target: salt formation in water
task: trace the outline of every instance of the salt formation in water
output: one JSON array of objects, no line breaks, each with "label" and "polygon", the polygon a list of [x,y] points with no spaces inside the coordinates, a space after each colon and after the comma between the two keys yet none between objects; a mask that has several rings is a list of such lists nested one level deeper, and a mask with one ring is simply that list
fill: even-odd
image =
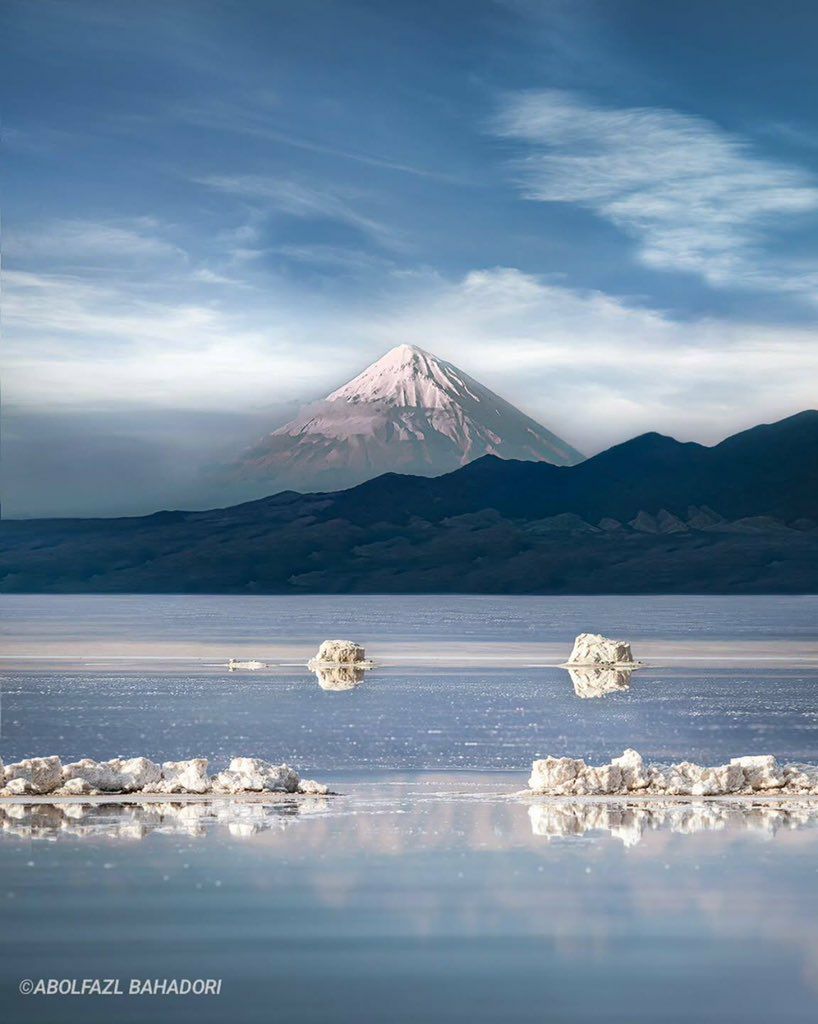
[{"label": "salt formation in water", "polygon": [[328,788],[325,784],[319,783],[313,780],[301,779],[298,785],[298,792],[307,795],[320,796],[324,796],[328,794]]},{"label": "salt formation in water", "polygon": [[300,779],[297,773],[286,764],[274,765],[259,758],[240,757],[231,760],[228,770],[221,772],[212,779],[213,792],[231,793],[254,792],[282,792],[293,793],[298,791]]},{"label": "salt formation in water", "polygon": [[50,794],[77,796],[105,793],[126,793],[203,794],[210,792],[232,794],[267,792],[324,795],[329,792],[328,787],[312,780],[301,780],[297,772],[285,764],[276,765],[258,758],[239,757],[232,760],[227,770],[212,776],[208,775],[208,760],[204,758],[164,762],[161,766],[143,757],[125,759],[117,758],[102,763],[87,758],[63,766],[58,756],[26,759],[6,766],[0,760],[0,796],[36,796]]},{"label": "salt formation in water", "polygon": [[344,665],[357,664],[364,667],[368,664],[364,647],[354,642],[346,640],[328,640],[322,642],[316,655],[308,664],[311,668],[317,665],[339,664]]},{"label": "salt formation in water", "polygon": [[779,765],[774,756],[768,755],[735,758],[725,765],[708,767],[686,762],[671,764],[646,764],[638,752],[629,748],[621,756],[602,766],[587,766],[583,760],[566,757],[549,757],[533,762],[528,788],[534,793],[544,795],[616,795],[631,793],[642,795],[687,796],[712,796],[774,793],[818,795],[818,766],[798,763]]},{"label": "salt formation in water", "polygon": [[116,792],[127,793],[141,790],[158,784],[162,778],[162,771],[158,765],[143,757],[127,759],[118,758],[102,762],[85,759],[62,766],[61,779],[63,785],[71,783],[70,792],[80,793],[95,790],[101,792]]},{"label": "salt formation in water", "polygon": [[601,697],[613,692],[628,690],[633,670],[628,668],[623,668],[585,666],[568,669],[575,693],[579,697],[584,699]]},{"label": "salt formation in water", "polygon": [[33,794],[39,795],[51,792],[62,784],[62,767],[59,757],[49,756],[26,759],[6,766],[4,770],[4,783],[9,795]]},{"label": "salt formation in water", "polygon": [[639,663],[634,660],[631,650],[630,644],[624,641],[610,639],[598,634],[583,633],[577,636],[570,656],[566,665],[571,666],[580,665],[625,666],[636,667]]},{"label": "salt formation in water", "polygon": [[363,681],[365,676],[365,669],[357,665],[322,665],[312,662],[312,669],[321,688],[325,690],[338,691],[353,689]]},{"label": "salt formation in water", "polygon": [[773,835],[781,828],[793,829],[818,826],[818,809],[813,801],[789,801],[776,804],[745,805],[739,802],[715,803],[681,803],[668,800],[658,800],[649,804],[584,803],[565,801],[534,804],[528,808],[532,834],[549,838],[584,835],[588,831],[606,831],[629,847],[637,845],[647,830],[668,830],[675,833],[692,834],[704,831],[720,831],[729,828],[757,831],[766,835]]},{"label": "salt formation in water", "polygon": [[308,668],[314,672],[321,689],[338,691],[352,689],[363,681],[365,670],[372,667],[372,662],[367,660],[364,647],[354,642],[346,640],[328,640],[321,643],[317,655],[308,662]]},{"label": "salt formation in water", "polygon": [[156,787],[156,791],[170,794],[179,793],[191,793],[200,794],[208,792],[212,787],[212,782],[207,773],[208,761],[204,758],[195,758],[184,761],[169,761],[163,763],[161,772],[162,778]]},{"label": "salt formation in water", "polygon": [[263,669],[268,667],[266,663],[258,660],[241,660],[230,658],[227,664],[228,671],[245,670],[253,671]]}]

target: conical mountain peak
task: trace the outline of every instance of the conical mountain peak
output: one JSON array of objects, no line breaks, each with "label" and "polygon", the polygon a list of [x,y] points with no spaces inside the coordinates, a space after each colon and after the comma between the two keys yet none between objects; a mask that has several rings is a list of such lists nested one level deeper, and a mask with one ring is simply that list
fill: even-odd
[{"label": "conical mountain peak", "polygon": [[379,401],[392,405],[425,408],[439,408],[448,406],[457,399],[466,375],[451,364],[416,346],[403,344],[393,348],[350,381],[327,396],[328,401],[368,402]]},{"label": "conical mountain peak", "polygon": [[322,401],[306,407],[299,416],[257,443],[233,469],[242,480],[257,482],[259,494],[285,489],[308,490],[341,489],[390,471],[427,476],[440,475],[490,453],[502,458],[573,465],[584,457],[565,442],[453,364],[417,346],[400,343]]}]

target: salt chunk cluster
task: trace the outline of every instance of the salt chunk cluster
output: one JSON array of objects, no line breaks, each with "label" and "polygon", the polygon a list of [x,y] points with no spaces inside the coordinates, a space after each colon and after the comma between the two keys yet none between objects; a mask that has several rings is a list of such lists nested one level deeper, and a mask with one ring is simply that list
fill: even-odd
[{"label": "salt chunk cluster", "polygon": [[233,759],[228,769],[213,777],[212,784],[214,792],[227,793],[258,792],[280,792],[293,793],[298,791],[300,779],[297,773],[286,764],[274,765],[261,759],[243,757]]},{"label": "salt chunk cluster", "polygon": [[28,796],[52,794],[68,796],[79,796],[104,793],[204,794],[208,793],[237,794],[253,792],[300,793],[312,795],[326,795],[329,787],[311,780],[301,779],[297,772],[286,764],[276,765],[258,758],[241,757],[232,759],[228,769],[213,776],[208,774],[208,760],[204,758],[164,762],[161,766],[144,757],[120,758],[99,762],[87,758],[63,765],[57,756],[31,758],[4,766],[0,759],[0,796]]},{"label": "salt chunk cluster", "polygon": [[634,666],[638,665],[633,656],[630,644],[625,641],[610,639],[598,634],[582,633],[577,636],[570,656],[566,665],[593,666]]},{"label": "salt chunk cluster", "polygon": [[566,757],[549,757],[533,762],[529,785],[533,793],[545,795],[584,795],[659,794],[667,796],[717,796],[735,794],[775,793],[818,795],[818,766],[799,763],[780,765],[773,755],[749,756],[734,758],[727,764],[713,767],[702,766],[686,761],[674,764],[646,764],[637,750],[630,749],[603,766],[588,766],[583,760]]},{"label": "salt chunk cluster", "polygon": [[340,664],[345,665],[356,664],[361,665],[367,661],[364,647],[352,641],[346,640],[327,640],[322,642],[316,655],[308,662],[309,668],[317,665]]}]

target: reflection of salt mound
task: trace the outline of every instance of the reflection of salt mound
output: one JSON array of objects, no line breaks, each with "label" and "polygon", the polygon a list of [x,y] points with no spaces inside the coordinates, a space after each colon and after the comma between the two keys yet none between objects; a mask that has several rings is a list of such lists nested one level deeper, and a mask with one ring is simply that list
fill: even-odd
[{"label": "reflection of salt mound", "polygon": [[791,801],[778,804],[744,805],[740,803],[684,803],[665,801],[639,805],[563,801],[532,805],[528,811],[533,835],[549,837],[581,836],[590,831],[604,831],[619,839],[628,847],[636,846],[647,830],[663,830],[686,835],[709,831],[721,831],[729,828],[755,831],[772,836],[781,828],[791,829],[818,826],[818,808],[812,803]]},{"label": "reflection of salt mound", "polygon": [[64,837],[119,839],[127,841],[140,840],[153,833],[198,838],[207,835],[209,829],[224,829],[233,837],[242,838],[264,832],[284,830],[303,815],[321,813],[329,807],[324,797],[311,797],[302,801],[293,800],[273,805],[259,803],[245,804],[231,802],[209,803],[152,802],[125,804],[0,804],[0,828],[2,836],[15,837],[28,841],[40,839],[50,841]]},{"label": "reflection of salt mound", "polygon": [[645,763],[638,751],[630,749],[609,763],[599,766],[587,766],[583,760],[566,757],[548,757],[533,762],[529,786],[534,793],[553,796],[578,795],[617,795],[626,794],[706,797],[737,794],[780,793],[818,796],[818,766],[796,763],[781,766],[772,755],[733,758],[728,764],[711,767],[699,765],[685,761],[670,765]]},{"label": "reflection of salt mound", "polygon": [[629,643],[619,640],[612,640],[598,634],[583,633],[577,636],[570,656],[567,665],[582,665],[627,666],[634,667],[639,663],[634,660]]},{"label": "reflection of salt mound", "polygon": [[357,665],[321,665],[313,663],[312,669],[321,688],[325,690],[336,691],[348,690],[357,687],[364,680],[365,670]]},{"label": "reflection of salt mound", "polygon": [[587,831],[604,830],[621,839],[626,847],[633,846],[640,842],[646,819],[639,808],[623,808],[602,804],[573,804],[543,805],[531,805],[528,812],[533,835],[548,837],[583,836]]},{"label": "reflection of salt mound", "polygon": [[581,698],[598,698],[610,693],[629,689],[633,669],[624,668],[583,666],[568,669],[569,673],[576,695]]},{"label": "reflection of salt mound", "polygon": [[322,642],[315,657],[308,663],[310,667],[321,664],[341,664],[345,665],[356,664],[365,668],[370,664],[367,660],[364,647],[354,642],[346,640],[328,640]]}]

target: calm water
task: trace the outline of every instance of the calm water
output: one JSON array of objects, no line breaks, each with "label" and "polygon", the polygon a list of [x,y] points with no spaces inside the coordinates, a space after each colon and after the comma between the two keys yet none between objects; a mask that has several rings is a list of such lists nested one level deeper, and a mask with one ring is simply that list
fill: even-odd
[{"label": "calm water", "polygon": [[[739,816],[727,827],[701,827],[680,819],[637,830],[600,828],[581,835],[544,836],[541,822],[525,803],[477,795],[492,780],[393,777],[360,781],[342,808],[268,811],[266,816],[203,819],[200,808],[88,813],[59,823],[59,811],[28,813],[0,838],[4,1020],[25,1022],[137,1020],[335,1022],[386,1021],[544,1021],[711,1022],[814,1021],[818,1007],[818,832],[811,824]],[[14,993],[20,978],[86,978],[222,978],[220,997],[24,998]],[[33,819],[35,839],[24,838]]]},{"label": "calm water", "polygon": [[30,637],[36,640],[65,637],[212,640],[295,641],[315,645],[329,636],[350,634],[369,641],[434,640],[564,641],[585,630],[635,639],[817,639],[818,596],[731,597],[705,596],[519,597],[455,596],[246,597],[242,596],[2,595],[0,599],[0,638]]},{"label": "calm water", "polygon": [[[717,761],[738,753],[768,751],[789,759],[818,760],[818,669],[799,662],[738,669],[705,662],[639,670],[626,689],[582,699],[564,670],[531,666],[394,666],[376,669],[351,689],[327,690],[305,668],[281,665],[259,674],[228,673],[206,659],[200,664],[18,662],[2,674],[0,753],[4,760],[51,751],[66,758],[144,753],[158,759],[202,754],[219,767],[234,753],[285,759],[345,792],[342,798],[281,806],[5,807],[0,814],[0,1019],[16,1022],[143,1020],[328,1022],[447,1021],[815,1021],[818,1012],[818,808],[688,808],[670,812],[546,806],[507,795],[523,786],[532,757],[552,752],[606,759],[630,744],[652,757]],[[0,599],[3,634],[11,646],[24,637],[29,653],[53,638],[176,640],[192,643],[270,639],[312,645],[328,635],[384,642],[422,638],[476,643],[560,640],[588,627],[638,640],[807,642],[818,637],[815,599],[284,598],[13,598]],[[21,997],[16,988],[23,977],[221,977],[219,997]]]}]

